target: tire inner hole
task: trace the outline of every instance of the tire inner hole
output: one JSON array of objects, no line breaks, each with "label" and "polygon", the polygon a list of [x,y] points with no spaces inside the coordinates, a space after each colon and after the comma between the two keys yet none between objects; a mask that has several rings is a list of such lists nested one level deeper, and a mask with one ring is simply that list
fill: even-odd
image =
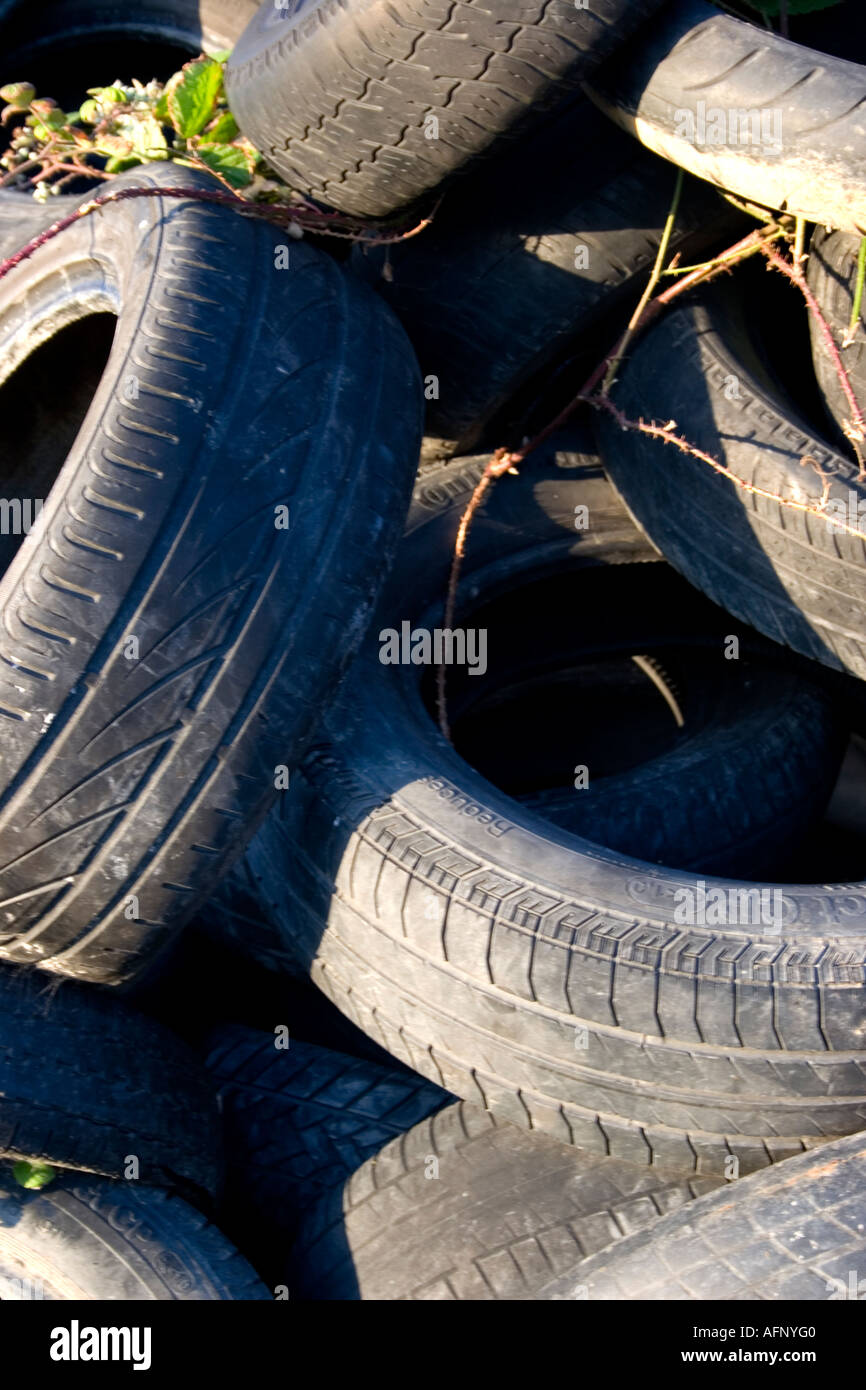
[{"label": "tire inner hole", "polygon": [[[540,578],[493,597],[458,617],[457,626],[486,631],[486,671],[471,675],[468,667],[448,667],[448,704],[453,744],[462,757],[495,785],[514,797],[572,784],[576,765],[587,766],[593,779],[617,775],[661,755],[693,730],[702,713],[696,694],[703,686],[729,678],[732,663],[723,661],[723,639],[733,622],[662,564],[583,569]],[[428,709],[435,718],[435,671],[425,673],[423,694]]]},{"label": "tire inner hole", "polygon": [[0,573],[5,572],[24,538],[34,526],[76,438],[102,378],[109,357],[117,321],[112,312],[93,313],[65,327],[33,351],[0,386],[0,519]]},{"label": "tire inner hole", "polygon": [[[590,783],[620,775],[664,755],[711,722],[723,733],[737,714],[737,693],[744,681],[773,684],[779,670],[791,673],[790,655],[737,623],[665,565],[651,564],[576,569],[501,587],[462,606],[454,627],[486,631],[486,672],[472,675],[466,666],[447,667],[448,714],[454,748],[469,765],[509,796],[521,799],[552,790],[575,791],[576,768],[586,767]],[[866,801],[864,797],[864,834],[841,829],[824,818],[813,830],[806,845],[792,845],[788,862],[766,867],[766,882],[857,882],[866,876]],[[425,668],[420,691],[429,716],[437,721],[435,669]],[[739,659],[725,659],[725,644],[731,636],[739,637]],[[441,622],[441,607],[418,622]],[[634,657],[648,657],[649,670],[640,668]],[[727,686],[727,714],[720,706]]]},{"label": "tire inner hole", "polygon": [[128,84],[134,76],[145,84],[152,79],[165,81],[200,50],[196,47],[153,35],[141,34],[97,34],[70,34],[22,45],[3,59],[4,82],[27,81],[32,83],[39,96],[53,98],[66,111],[76,110],[85,98],[88,88],[107,86],[118,80]]}]

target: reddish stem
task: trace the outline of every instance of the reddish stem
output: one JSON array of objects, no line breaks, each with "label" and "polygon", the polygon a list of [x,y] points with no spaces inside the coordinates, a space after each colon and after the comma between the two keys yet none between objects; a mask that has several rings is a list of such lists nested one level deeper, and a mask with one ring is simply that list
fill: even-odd
[{"label": "reddish stem", "polygon": [[799,288],[805,299],[810,313],[817,323],[851,411],[851,430],[845,431],[855,450],[860,468],[861,479],[864,473],[864,460],[861,446],[866,438],[866,422],[855,394],[831,329],[804,275],[801,267],[792,265],[771,246],[763,246],[763,251],[770,264]]}]

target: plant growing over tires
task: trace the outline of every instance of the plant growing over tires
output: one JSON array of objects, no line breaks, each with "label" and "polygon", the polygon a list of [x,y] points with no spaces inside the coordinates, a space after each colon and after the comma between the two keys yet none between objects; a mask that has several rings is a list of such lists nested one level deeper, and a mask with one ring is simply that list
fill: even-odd
[{"label": "plant growing over tires", "polygon": [[241,134],[225,99],[222,60],[203,55],[187,63],[164,84],[133,79],[129,85],[117,81],[108,86],[88,89],[88,97],[76,111],[64,112],[53,99],[39,96],[31,83],[18,81],[0,88],[0,96],[6,104],[1,115],[4,124],[18,124],[0,164],[6,172],[0,186],[31,184],[36,197],[43,200],[82,177],[105,179],[147,162],[169,161],[190,167],[207,168],[232,190],[248,189],[259,177],[256,192],[272,198],[289,193],[286,187],[267,177],[259,153]]}]

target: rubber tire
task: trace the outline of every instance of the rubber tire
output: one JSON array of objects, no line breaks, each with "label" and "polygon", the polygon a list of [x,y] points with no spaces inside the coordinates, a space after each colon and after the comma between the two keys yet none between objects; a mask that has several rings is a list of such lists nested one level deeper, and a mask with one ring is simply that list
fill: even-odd
[{"label": "rubber tire", "polygon": [[[199,201],[157,198],[117,203],[71,228],[12,272],[0,288],[0,342],[6,374],[61,326],[100,308],[119,313],[111,357],[83,426],[34,526],[0,580],[0,724],[0,827],[2,838],[0,956],[108,985],[131,980],[201,904],[275,797],[275,767],[295,765],[363,632],[402,526],[420,444],[421,390],[411,349],[389,310],[329,258],[302,243],[291,247],[291,272],[274,269],[278,231]],[[211,177],[164,165],[135,170],[113,184],[214,188]],[[278,531],[276,506],[289,504],[302,525]],[[137,635],[141,660],[124,656],[128,634]],[[138,400],[126,399],[130,373],[138,383]],[[28,490],[43,483],[28,473]]]},{"label": "rubber tire", "polygon": [[[682,575],[730,612],[772,639],[826,665],[866,679],[866,541],[831,527],[833,510],[826,519],[801,513],[735,486],[704,463],[647,435],[623,430],[607,412],[597,414],[597,435],[606,471],[640,525]],[[611,398],[629,419],[675,420],[678,434],[724,465],[747,484],[788,499],[821,498],[822,484],[816,473],[801,464],[808,455],[831,477],[828,498],[847,520],[852,500],[860,506],[866,486],[857,476],[857,462],[817,436],[764,368],[747,322],[747,301],[726,286],[724,291],[708,290],[663,315],[632,348]]]},{"label": "rubber tire", "polygon": [[[841,765],[845,740],[833,705],[796,675],[755,664],[741,675],[728,665],[712,686],[709,669],[694,674],[689,691],[688,667],[683,674],[684,708],[696,707],[670,749],[623,773],[594,780],[577,792],[571,783],[516,797],[525,807],[566,830],[618,852],[676,868],[726,876],[755,877],[783,872],[827,805]],[[806,755],[798,764],[799,794],[792,797],[779,786],[777,769],[790,759],[790,749],[800,746]],[[743,828],[743,808],[749,808],[747,830]],[[808,726],[816,736],[809,750]]]},{"label": "rubber tire", "polygon": [[[93,36],[119,37],[146,37],[188,49],[191,58],[203,50],[216,51],[231,48],[258,9],[257,0],[141,0],[132,9],[121,0],[49,0],[41,6],[38,27],[33,24],[32,11],[24,0],[0,0],[0,21],[6,69],[21,55],[39,54],[39,50]],[[114,74],[127,80],[134,76],[146,81],[149,75],[144,73]]]},{"label": "rubber tire", "polygon": [[308,1210],[291,1256],[287,1283],[301,1300],[390,1300],[507,1301],[533,1300],[555,1272],[689,1204],[693,1198],[716,1188],[720,1180],[696,1177],[667,1178],[638,1165],[564,1146],[544,1135],[527,1133],[466,1102],[459,1102],[426,1119],[386,1147]]},{"label": "rubber tire", "polygon": [[[862,410],[866,409],[866,312],[861,308],[860,326],[854,341],[847,349],[842,344],[850,323],[855,295],[860,238],[843,232],[829,231],[818,226],[813,233],[807,269],[807,281],[832,332],[855,396]],[[828,415],[838,428],[838,437],[845,450],[851,451],[844,432],[851,419],[851,411],[822,333],[811,313],[809,317],[813,363],[818,384]]]},{"label": "rubber tire", "polygon": [[0,259],[5,259],[24,247],[28,242],[53,223],[73,211],[81,200],[73,195],[63,194],[53,197],[45,204],[38,203],[30,193],[11,189],[1,189],[0,194]]},{"label": "rubber tire", "polygon": [[283,1280],[286,1255],[306,1210],[324,1193],[339,1188],[348,1176],[382,1148],[454,1098],[398,1063],[383,1065],[292,1038],[286,1050],[275,1046],[275,1035],[236,1025],[221,1026],[206,1044],[206,1064],[218,1091],[225,1135],[226,1180],[220,1209],[225,1222],[263,1273],[272,1270],[275,1280]]},{"label": "rubber tire", "polygon": [[139,1181],[152,1186],[174,1186],[199,1195],[216,1193],[221,1177],[222,1145],[215,1087],[193,1053],[164,1026],[125,1007],[118,1001],[69,982],[51,982],[35,972],[0,968],[0,1154],[116,1177],[125,1177],[130,1156],[137,1157]]},{"label": "rubber tire", "polygon": [[[651,30],[647,28],[594,78],[587,89],[601,109],[653,151],[698,176],[749,201],[848,231],[866,231],[866,129],[862,107],[866,94],[866,67],[795,44],[759,26],[722,13],[704,0],[677,0]],[[690,113],[697,138],[700,101],[709,121],[711,112],[762,109],[781,112],[779,149],[766,151],[747,142],[717,145],[685,138],[685,114]]]},{"label": "rubber tire", "polygon": [[247,1262],[204,1216],[176,1195],[133,1183],[110,1182],[77,1175],[57,1179],[40,1192],[20,1188],[8,1172],[0,1172],[0,1298],[16,1302],[44,1298],[62,1301],[179,1301],[268,1300],[272,1297]]},{"label": "rubber tire", "polygon": [[[585,100],[570,105],[545,129],[545,138],[521,145],[461,190],[460,197],[446,198],[432,225],[419,237],[385,247],[355,245],[352,264],[396,310],[417,352],[425,381],[434,376],[439,396],[428,401],[425,446],[432,457],[472,451],[485,426],[521,385],[594,329],[602,315],[636,292],[654,259],[671,200],[675,173],[616,129]],[[737,239],[740,217],[701,181],[689,180],[684,188],[671,248],[688,264]],[[578,266],[579,248],[585,248],[588,265]],[[635,208],[640,208],[639,226],[635,226]]]},{"label": "rubber tire", "polygon": [[[360,657],[301,772],[249,847],[245,868],[274,924],[272,959],[304,971],[360,1028],[422,1074],[501,1117],[589,1150],[677,1171],[721,1172],[732,1154],[744,1172],[866,1123],[865,1060],[861,1048],[866,900],[862,886],[796,886],[781,888],[787,923],[775,937],[747,927],[681,927],[675,921],[675,892],[696,889],[695,879],[617,856],[553,829],[475,775],[440,735],[419,700],[417,667],[381,666],[374,632],[400,612],[424,623],[424,605],[446,589],[450,541],[484,461],[472,461],[418,485],[404,552]],[[616,564],[647,554],[638,536],[587,467],[579,493],[593,523],[583,534],[572,531],[575,487],[551,462],[552,451],[497,487],[474,525],[463,576],[463,593],[519,582],[520,568],[563,562]]]},{"label": "rubber tire", "polygon": [[[226,69],[226,92],[241,128],[291,186],[350,215],[380,218],[403,208],[508,138],[536,127],[550,108],[576,90],[579,80],[660,7],[660,0],[595,0],[591,9],[577,8],[566,0],[484,0],[463,0],[459,7],[441,0],[403,0],[387,6],[375,0],[295,0],[283,7],[263,6],[237,43]],[[437,119],[436,139],[425,134],[425,119],[431,114]]]},{"label": "rubber tire", "polygon": [[711,1194],[587,1260],[544,1287],[539,1296],[547,1299],[684,1301],[818,1301],[860,1298],[866,1267],[866,1135],[855,1134],[822,1147],[819,1152],[798,1157]]}]

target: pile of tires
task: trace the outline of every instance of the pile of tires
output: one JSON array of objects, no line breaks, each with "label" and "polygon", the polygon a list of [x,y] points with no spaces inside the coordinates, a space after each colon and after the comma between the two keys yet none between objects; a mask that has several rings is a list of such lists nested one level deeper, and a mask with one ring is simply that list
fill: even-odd
[{"label": "pile of tires", "polygon": [[[224,88],[241,131],[332,239],[300,235],[282,262],[284,229],[216,200],[209,170],[161,159],[111,178],[120,198],[58,230],[48,224],[92,196],[73,189],[39,206],[13,178],[0,195],[0,474],[6,499],[0,538],[0,1300],[660,1300],[830,1298],[866,1267],[866,699],[865,407],[866,72],[832,12],[792,17],[788,34],[700,0],[549,0],[250,3],[49,3],[37,28],[19,0],[0,0],[0,30],[9,80],[108,82],[107,62],[148,63],[161,78],[198,51],[229,49]],[[631,322],[663,243],[681,275],[776,218],[809,310],[754,262],[674,298],[616,361],[607,409],[561,411]],[[5,524],[34,500],[38,525]]]}]

